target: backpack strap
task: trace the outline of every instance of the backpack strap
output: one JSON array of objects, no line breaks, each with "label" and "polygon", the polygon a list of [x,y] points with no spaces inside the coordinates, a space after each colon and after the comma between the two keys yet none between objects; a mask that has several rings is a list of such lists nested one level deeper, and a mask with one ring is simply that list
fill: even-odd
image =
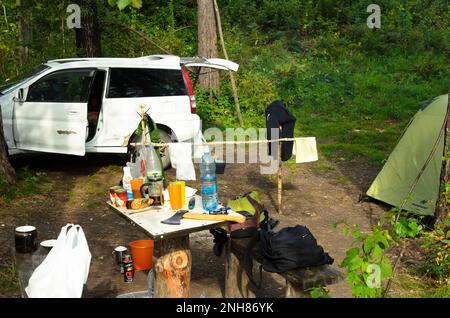
[{"label": "backpack strap", "polygon": [[251,284],[258,289],[260,289],[262,284],[262,263],[259,267],[259,283],[256,283],[253,277],[253,264],[252,251],[255,246],[259,245],[260,239],[260,230],[258,230],[253,236],[250,240],[246,247],[245,253],[244,256],[244,268],[246,272],[248,278]]}]

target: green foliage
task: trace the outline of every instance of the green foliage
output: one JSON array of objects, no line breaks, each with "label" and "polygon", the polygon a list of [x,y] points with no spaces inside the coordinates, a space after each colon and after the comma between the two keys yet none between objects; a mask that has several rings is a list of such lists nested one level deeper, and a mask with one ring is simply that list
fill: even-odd
[{"label": "green foliage", "polygon": [[384,218],[386,218],[389,222],[392,227],[391,234],[394,240],[398,242],[402,239],[409,238],[414,238],[418,236],[422,231],[423,227],[420,223],[421,217],[409,214],[401,211],[397,208],[394,208],[389,211],[385,213]]},{"label": "green foliage", "polygon": [[385,254],[388,248],[395,244],[403,244],[409,239],[415,238],[422,232],[423,226],[419,225],[417,219],[406,214],[400,213],[397,208],[385,213],[371,231],[363,234],[358,225],[350,225],[342,221],[335,224],[335,227],[343,225],[343,234],[347,235],[351,234],[354,238],[353,247],[348,250],[345,257],[340,266],[347,269],[347,276],[348,282],[352,287],[352,293],[354,297],[375,298],[383,297],[383,282],[392,277],[393,273],[391,264],[388,258]]},{"label": "green foliage", "polygon": [[312,298],[330,298],[329,292],[330,292],[328,288],[321,286],[322,287],[317,287],[306,290],[310,292],[311,299]]},{"label": "green foliage", "polygon": [[422,271],[441,285],[445,285],[450,289],[450,220],[448,217],[444,222],[438,223],[433,231],[424,232],[423,237],[423,246],[426,252],[424,261],[422,267]]},{"label": "green foliage", "polygon": [[116,6],[120,9],[118,10],[122,10],[129,6],[133,8],[138,9],[142,8],[142,0],[108,0],[108,4],[111,6],[115,7]]},{"label": "green foliage", "polygon": [[19,196],[23,197],[33,195],[40,194],[40,189],[43,184],[48,182],[47,176],[45,172],[40,172],[32,171],[29,167],[25,167],[16,171],[18,179],[18,184],[15,186],[9,186],[4,178],[0,178],[0,197],[2,197],[6,200],[9,201]]},{"label": "green foliage", "polygon": [[385,250],[389,247],[392,239],[388,231],[383,228],[383,223],[378,223],[370,233],[363,233],[357,225],[350,226],[344,222],[339,222],[334,226],[343,225],[343,233],[347,236],[350,232],[354,239],[353,245],[357,245],[347,251],[345,257],[340,266],[347,269],[347,276],[348,282],[352,288],[352,293],[354,297],[375,298],[382,296],[382,288],[381,283],[392,276],[392,268],[389,260],[384,254]]},{"label": "green foliage", "polygon": [[[381,166],[420,102],[441,94],[447,91],[449,36],[447,25],[448,10],[446,1],[407,0],[398,5],[398,1],[388,0],[377,2],[382,8],[382,28],[374,31],[367,28],[367,1],[306,1],[300,0],[274,1],[235,1],[223,0],[218,2],[221,9],[226,45],[230,58],[241,65],[236,77],[241,108],[246,127],[265,127],[264,110],[274,99],[283,99],[290,110],[298,119],[295,134],[299,136],[317,136],[320,153],[334,160],[364,159],[375,165]],[[129,57],[169,52],[183,56],[195,56],[197,49],[196,14],[198,8],[193,0],[151,1],[112,0],[98,3],[99,23],[102,29],[102,52],[104,56]],[[25,14],[33,18],[33,37],[29,44],[30,54],[28,65],[20,65],[18,50],[17,8],[14,2],[7,2],[8,24],[2,19],[0,25],[0,83],[48,59],[75,56],[75,31],[65,28],[66,8],[70,1],[59,2],[39,0],[35,6],[26,8]],[[236,127],[238,123],[228,75],[223,73],[220,91],[211,103],[208,93],[197,89],[198,109],[205,126]]]}]

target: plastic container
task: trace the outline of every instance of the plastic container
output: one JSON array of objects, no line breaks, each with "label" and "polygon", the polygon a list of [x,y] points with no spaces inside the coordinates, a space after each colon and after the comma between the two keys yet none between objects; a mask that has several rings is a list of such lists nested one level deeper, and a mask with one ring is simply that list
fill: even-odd
[{"label": "plastic container", "polygon": [[211,211],[217,209],[218,205],[217,183],[216,180],[216,165],[214,160],[209,153],[203,154],[201,165],[200,163],[201,179],[201,188],[202,204],[203,208],[207,211]]},{"label": "plastic container", "polygon": [[160,159],[153,146],[149,145],[145,147],[146,172],[147,176],[162,176],[162,170],[161,163]]},{"label": "plastic container", "polygon": [[130,249],[134,264],[135,270],[147,270],[151,269],[153,264],[152,262],[153,258],[154,246],[154,240],[137,240],[139,241],[134,241],[129,244]]},{"label": "plastic container", "polygon": [[124,189],[126,190],[127,196],[128,201],[132,201],[134,199],[133,194],[131,183],[131,181],[133,178],[131,174],[131,170],[129,166],[127,166],[123,168],[124,174],[123,173],[123,178],[122,180]]}]

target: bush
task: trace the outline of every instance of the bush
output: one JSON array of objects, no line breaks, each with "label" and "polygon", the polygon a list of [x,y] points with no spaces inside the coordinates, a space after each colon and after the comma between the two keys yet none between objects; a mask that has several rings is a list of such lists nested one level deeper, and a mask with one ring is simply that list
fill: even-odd
[{"label": "bush", "polygon": [[450,285],[450,220],[448,219],[442,223],[438,223],[434,231],[424,233],[423,241],[424,240],[423,246],[425,249],[425,258],[422,267],[422,271],[431,278],[441,285]]}]

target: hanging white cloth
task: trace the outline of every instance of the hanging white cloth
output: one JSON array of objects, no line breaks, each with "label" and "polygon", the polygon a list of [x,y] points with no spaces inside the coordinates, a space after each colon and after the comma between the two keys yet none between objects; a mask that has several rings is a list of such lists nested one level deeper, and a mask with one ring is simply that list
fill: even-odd
[{"label": "hanging white cloth", "polygon": [[[201,159],[204,154],[209,152],[209,148],[203,135],[201,130],[199,130],[198,134],[194,137],[193,142],[195,144],[193,148],[193,158],[196,159]],[[200,145],[203,143],[205,143],[205,145]]]},{"label": "hanging white cloth", "polygon": [[172,166],[176,169],[176,176],[177,180],[196,180],[195,168],[192,159],[192,143],[169,143],[169,153]]},{"label": "hanging white cloth", "polygon": [[304,163],[316,161],[318,160],[318,155],[316,141],[316,137],[301,137],[299,138],[295,138],[295,143],[293,153],[296,157],[296,163]]}]

